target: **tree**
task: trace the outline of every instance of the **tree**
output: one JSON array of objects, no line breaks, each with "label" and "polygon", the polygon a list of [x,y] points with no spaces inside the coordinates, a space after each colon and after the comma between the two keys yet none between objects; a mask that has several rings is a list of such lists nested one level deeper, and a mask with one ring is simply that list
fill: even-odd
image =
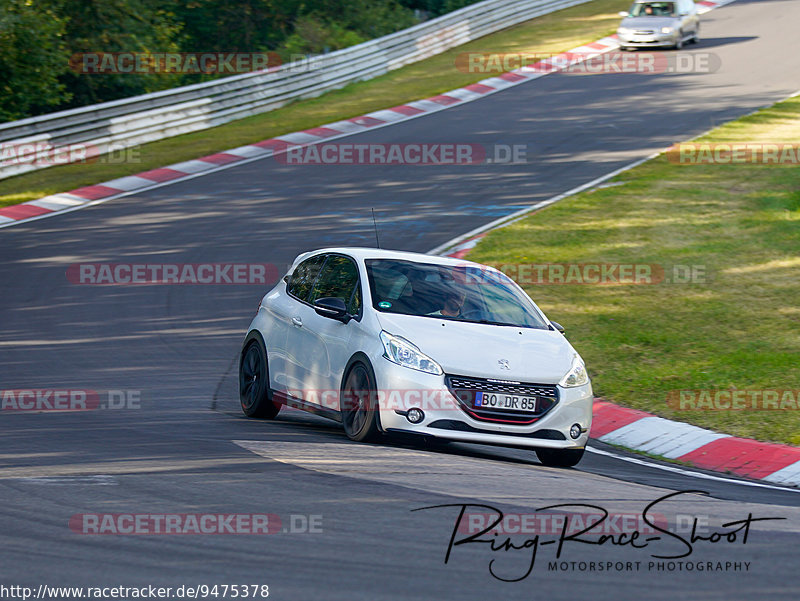
[{"label": "tree", "polygon": [[[66,23],[64,40],[74,58],[79,58],[84,54],[123,52],[147,53],[176,52],[180,50],[180,35],[182,26],[173,12],[174,2],[167,0],[46,0]],[[68,106],[80,106],[127,97],[177,86],[184,80],[180,74],[149,73],[83,73],[77,69],[62,74],[60,80],[74,94]]]},{"label": "tree", "polygon": [[48,8],[33,0],[5,0],[0,6],[0,121],[15,120],[39,113],[69,100],[70,96],[65,87],[59,80],[59,76],[67,72],[69,53],[63,39],[65,21]]},{"label": "tree", "polygon": [[315,54],[347,47],[409,27],[416,23],[413,13],[393,0],[319,0],[303,6],[294,22],[294,30],[284,43],[283,54],[287,55],[307,53]]},{"label": "tree", "polygon": [[176,0],[176,13],[185,25],[185,36],[184,49],[188,51],[251,52],[259,52],[276,50],[291,31],[293,19],[302,6],[302,0]]},{"label": "tree", "polygon": [[411,26],[417,21],[413,8],[432,15],[468,4],[473,0],[0,0],[0,121],[129,97],[215,78],[225,74],[211,73],[159,73],[136,69],[132,72],[91,72],[91,66],[110,56],[117,59],[112,66],[122,69],[121,53],[129,60],[131,56],[170,53],[259,53],[277,51],[285,60],[293,54],[317,54],[346,47]]},{"label": "tree", "polygon": [[480,0],[400,0],[400,4],[410,9],[423,11],[431,17],[435,17],[465,7]]}]

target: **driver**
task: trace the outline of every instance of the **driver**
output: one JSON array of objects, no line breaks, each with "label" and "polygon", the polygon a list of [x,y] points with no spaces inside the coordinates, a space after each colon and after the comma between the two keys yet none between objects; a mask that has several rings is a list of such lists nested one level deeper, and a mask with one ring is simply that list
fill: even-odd
[{"label": "driver", "polygon": [[443,296],[443,306],[440,310],[427,314],[430,316],[462,317],[462,310],[466,295],[466,291],[456,289],[446,290]]}]

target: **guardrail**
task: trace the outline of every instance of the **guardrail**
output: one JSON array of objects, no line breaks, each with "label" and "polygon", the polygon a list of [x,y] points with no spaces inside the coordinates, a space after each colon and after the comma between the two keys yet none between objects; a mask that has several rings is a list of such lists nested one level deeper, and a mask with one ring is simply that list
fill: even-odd
[{"label": "guardrail", "polygon": [[186,133],[205,129],[256,114],[271,111],[295,100],[314,97],[353,82],[369,79],[414,62],[433,56],[453,47],[550,12],[590,1],[586,0],[486,0],[395,33],[321,56],[317,60],[292,62],[268,71],[260,71],[6,123],[0,125],[0,179],[54,165],[54,154],[66,163]]}]

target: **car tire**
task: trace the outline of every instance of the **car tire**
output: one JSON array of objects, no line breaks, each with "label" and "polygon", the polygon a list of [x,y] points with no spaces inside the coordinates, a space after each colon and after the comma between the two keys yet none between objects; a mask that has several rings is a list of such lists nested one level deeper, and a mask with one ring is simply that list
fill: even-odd
[{"label": "car tire", "polygon": [[700,40],[699,34],[700,30],[699,25],[696,29],[691,41],[695,44],[698,44]]},{"label": "car tire", "polygon": [[346,435],[352,440],[358,442],[366,442],[374,440],[378,437],[380,432],[378,399],[374,373],[368,365],[358,360],[352,363],[345,372],[341,389],[341,410],[342,422]]},{"label": "car tire", "polygon": [[249,342],[242,352],[240,357],[239,380],[240,402],[243,413],[248,417],[255,418],[274,419],[279,413],[281,406],[272,402],[269,387],[269,374],[266,353],[259,341],[254,339]]},{"label": "car tire", "polygon": [[680,50],[684,47],[683,33],[684,32],[680,31],[678,37],[678,38],[674,46],[675,51],[676,50]]},{"label": "car tire", "polygon": [[573,467],[579,463],[584,453],[585,449],[536,449],[536,454],[540,462],[544,465],[550,467]]}]

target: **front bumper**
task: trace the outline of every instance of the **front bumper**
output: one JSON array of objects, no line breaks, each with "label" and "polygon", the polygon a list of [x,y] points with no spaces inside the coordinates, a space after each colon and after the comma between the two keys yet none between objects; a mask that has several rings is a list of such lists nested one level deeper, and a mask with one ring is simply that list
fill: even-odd
[{"label": "front bumper", "polygon": [[671,47],[677,44],[679,35],[676,31],[668,34],[664,34],[659,32],[652,34],[642,35],[644,34],[621,33],[617,32],[619,45],[629,47]]},{"label": "front bumper", "polygon": [[[585,447],[591,425],[593,397],[590,383],[576,388],[558,388],[559,402],[532,424],[499,424],[476,419],[467,413],[447,388],[444,376],[435,376],[400,366],[382,358],[375,370],[379,395],[380,424],[384,431],[398,431],[456,441],[530,448],[574,449]],[[425,419],[414,425],[404,415],[412,408],[422,409]],[[578,439],[571,438],[570,429],[573,424],[580,424],[582,432]]]}]

